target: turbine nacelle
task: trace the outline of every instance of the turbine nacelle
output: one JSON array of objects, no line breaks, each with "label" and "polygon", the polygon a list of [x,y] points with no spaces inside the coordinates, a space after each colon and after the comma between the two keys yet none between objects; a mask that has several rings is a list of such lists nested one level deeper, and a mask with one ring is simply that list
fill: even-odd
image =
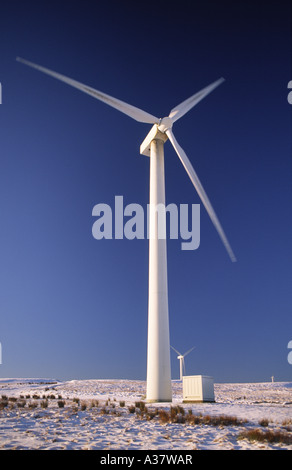
[{"label": "turbine nacelle", "polygon": [[140,154],[145,155],[150,157],[151,147],[151,142],[156,139],[159,139],[166,143],[168,137],[167,133],[170,132],[173,125],[173,120],[169,117],[165,117],[158,120],[158,122],[153,125],[140,147]]},{"label": "turbine nacelle", "polygon": [[169,117],[165,117],[161,119],[160,118],[158,125],[158,130],[163,133],[165,133],[172,128],[173,124],[173,120]]}]

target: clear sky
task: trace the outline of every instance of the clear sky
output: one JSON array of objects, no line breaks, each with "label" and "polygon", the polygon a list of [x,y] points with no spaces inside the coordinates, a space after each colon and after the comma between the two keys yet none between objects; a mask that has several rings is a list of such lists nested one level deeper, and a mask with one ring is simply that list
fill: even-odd
[{"label": "clear sky", "polygon": [[[144,1],[24,1],[2,0],[0,16],[0,80],[2,87],[0,157],[0,339],[3,357],[0,372],[1,377],[51,377],[59,379],[106,378],[146,379],[148,261],[148,240],[95,240],[92,235],[92,208],[100,202],[113,206],[115,195],[123,195],[125,205],[134,202],[146,208],[149,197],[149,158],[139,154],[139,146],[152,126],[139,123],[81,92],[15,61],[20,56],[66,75],[161,117],[166,116],[173,107],[213,81],[223,77],[226,81],[173,126],[175,136],[194,166],[224,228],[238,261],[231,262],[203,206],[201,210],[201,244],[196,251],[182,251],[178,240],[168,241],[170,341],[181,352],[197,346],[186,359],[187,374],[211,374],[216,382],[230,382],[292,380],[292,366],[287,362],[288,343],[292,338],[292,216],[291,107],[287,100],[287,83],[292,80],[291,59],[291,10],[289,1]],[[165,143],[166,203],[199,204],[200,200],[171,145]],[[179,378],[179,362],[171,351],[172,378]]]}]

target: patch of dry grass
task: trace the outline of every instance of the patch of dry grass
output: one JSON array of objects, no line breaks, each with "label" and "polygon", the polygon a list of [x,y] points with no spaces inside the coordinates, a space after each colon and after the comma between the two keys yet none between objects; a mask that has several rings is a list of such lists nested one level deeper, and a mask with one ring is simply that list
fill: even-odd
[{"label": "patch of dry grass", "polygon": [[169,411],[164,409],[158,410],[158,415],[159,419],[162,424],[171,423],[179,423],[191,425],[198,425],[221,426],[238,426],[243,424],[247,421],[243,420],[239,420],[236,416],[220,415],[211,415],[193,414],[190,408],[187,413],[183,407],[177,406],[175,407],[171,407]]},{"label": "patch of dry grass", "polygon": [[259,428],[252,429],[246,430],[240,433],[238,439],[246,439],[250,441],[257,441],[257,442],[273,444],[273,443],[292,444],[292,433],[275,430],[263,430]]}]

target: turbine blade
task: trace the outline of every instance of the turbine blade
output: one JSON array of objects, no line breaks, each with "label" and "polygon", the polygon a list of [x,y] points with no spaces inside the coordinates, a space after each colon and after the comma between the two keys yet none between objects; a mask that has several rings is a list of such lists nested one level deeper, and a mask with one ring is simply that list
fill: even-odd
[{"label": "turbine blade", "polygon": [[34,68],[40,71],[64,82],[76,88],[113,107],[132,118],[140,122],[153,124],[159,122],[158,118],[140,109],[104,93],[70,78],[46,68],[21,58],[17,57],[16,60],[24,64]]},{"label": "turbine blade", "polygon": [[183,356],[184,357],[185,357],[194,349],[196,348],[194,347],[193,347],[187,351]]},{"label": "turbine blade", "polygon": [[209,85],[178,105],[174,108],[170,112],[169,116],[173,121],[174,122],[180,118],[185,114],[193,107],[197,104],[225,80],[224,78],[220,78],[220,79]]},{"label": "turbine blade", "polygon": [[176,350],[173,346],[169,346],[178,354],[181,355],[181,353]]},{"label": "turbine blade", "polygon": [[228,253],[232,261],[235,262],[236,258],[228,241],[226,237],[222,227],[210,202],[204,189],[198,177],[187,156],[176,140],[172,132],[169,128],[166,133],[182,163],[192,182],[213,223]]}]

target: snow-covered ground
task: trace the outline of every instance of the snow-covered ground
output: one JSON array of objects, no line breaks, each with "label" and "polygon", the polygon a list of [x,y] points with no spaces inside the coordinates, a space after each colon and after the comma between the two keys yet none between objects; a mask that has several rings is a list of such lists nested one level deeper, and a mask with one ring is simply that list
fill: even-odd
[{"label": "snow-covered ground", "polygon": [[[146,385],[144,381],[124,380],[74,380],[61,382],[50,379],[0,379],[0,449],[53,449],[158,450],[243,449],[283,449],[292,450],[292,382],[272,383],[215,384],[215,403],[182,404],[182,387],[180,382],[173,381],[173,403],[145,404],[150,412],[156,409],[169,411],[171,406],[181,405],[187,414],[191,408],[193,415],[211,415],[237,417],[241,424],[218,425],[202,424],[191,424],[179,422],[162,423],[158,416],[147,419],[147,415],[141,415],[136,403],[145,399]],[[241,433],[250,429],[260,429],[265,432],[270,431],[284,433],[290,440],[291,444],[251,441],[239,438]],[[136,404],[135,413],[128,409]],[[60,408],[58,401],[65,406]]]}]

